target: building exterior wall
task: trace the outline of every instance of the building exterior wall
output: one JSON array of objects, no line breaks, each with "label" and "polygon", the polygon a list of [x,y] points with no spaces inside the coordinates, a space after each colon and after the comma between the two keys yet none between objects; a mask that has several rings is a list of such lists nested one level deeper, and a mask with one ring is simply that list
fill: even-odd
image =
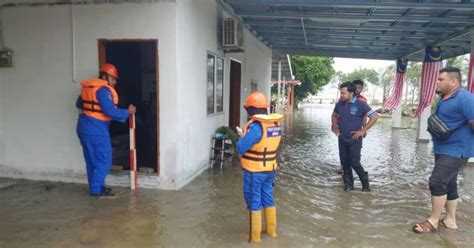
[{"label": "building exterior wall", "polygon": [[[21,7],[8,7],[3,10],[3,22],[5,45],[14,51],[14,68],[0,68],[0,174],[8,177],[86,183],[85,164],[82,154],[82,150],[75,132],[78,111],[75,107],[75,102],[80,91],[80,80],[96,76],[98,64],[98,39],[158,39],[159,61],[160,123],[160,177],[145,176],[138,186],[168,189],[177,189],[185,185],[207,167],[210,153],[211,137],[216,128],[227,125],[229,116],[229,70],[231,57],[242,62],[242,86],[241,101],[242,105],[250,92],[250,82],[257,82],[259,91],[270,94],[271,50],[245,30],[244,53],[224,54],[219,47],[220,34],[217,27],[223,16],[229,16],[212,0],[178,0],[177,2],[108,4],[92,5]],[[207,116],[206,87],[207,78],[206,61],[208,52],[224,59],[224,112]],[[108,176],[108,183],[112,185],[128,183],[125,176]],[[246,112],[241,108],[241,124],[245,122]]]},{"label": "building exterior wall", "polygon": [[[244,36],[244,53],[226,54],[219,48],[220,33],[218,29],[221,18],[229,15],[219,7],[214,0],[179,0],[177,4],[177,44],[178,86],[179,90],[178,109],[179,131],[177,140],[179,149],[178,157],[179,161],[178,173],[180,177],[179,186],[184,185],[197,175],[209,165],[210,148],[212,135],[219,126],[228,126],[229,110],[229,97],[230,59],[234,58],[242,62],[241,89],[242,105],[249,93],[251,81],[258,83],[260,90],[267,94],[270,92],[271,61],[272,55],[271,50],[262,43],[254,38],[249,32],[245,31]],[[208,53],[224,59],[224,112],[207,115],[206,88],[207,83],[206,64]],[[245,122],[246,114],[242,107],[241,114],[241,122]]]},{"label": "building exterior wall", "polygon": [[[3,126],[3,114],[4,110],[3,109],[3,105],[1,99],[5,98],[4,97],[5,92],[4,88],[5,80],[4,82],[2,75],[2,71],[5,69],[0,68],[0,165],[5,164],[4,159],[5,158],[4,151],[4,138],[3,131],[4,133]],[[0,18],[2,18],[1,15]]]},{"label": "building exterior wall", "polygon": [[[80,91],[80,80],[97,75],[98,61],[98,39],[159,39],[160,112],[161,128],[160,144],[161,150],[160,163],[162,168],[159,187],[168,188],[175,188],[177,155],[177,145],[175,141],[177,119],[176,112],[177,91],[176,76],[176,41],[175,16],[176,2],[143,4],[117,4],[27,7],[12,7],[3,9],[3,21],[5,45],[14,51],[14,67],[0,69],[2,87],[0,105],[10,110],[0,112],[2,140],[4,151],[0,156],[2,175],[33,179],[85,182],[85,167],[81,149],[75,130],[78,111],[75,107],[75,102]],[[73,63],[73,59],[73,49],[76,55]]]}]

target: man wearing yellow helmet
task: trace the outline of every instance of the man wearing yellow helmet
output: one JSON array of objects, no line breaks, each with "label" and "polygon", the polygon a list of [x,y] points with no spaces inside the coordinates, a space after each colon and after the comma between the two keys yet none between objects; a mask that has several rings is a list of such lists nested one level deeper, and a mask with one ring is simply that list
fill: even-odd
[{"label": "man wearing yellow helmet", "polygon": [[282,129],[280,123],[284,117],[279,114],[268,114],[269,103],[266,96],[258,91],[250,94],[244,106],[249,116],[249,121],[244,125],[239,142],[237,144],[237,150],[242,155],[241,162],[244,172],[244,180],[243,187],[244,197],[250,216],[250,229],[249,242],[261,242],[262,220],[262,209],[264,210],[266,229],[266,233],[271,237],[276,237],[276,209],[273,197],[273,189],[277,164],[276,158],[282,135]]}]

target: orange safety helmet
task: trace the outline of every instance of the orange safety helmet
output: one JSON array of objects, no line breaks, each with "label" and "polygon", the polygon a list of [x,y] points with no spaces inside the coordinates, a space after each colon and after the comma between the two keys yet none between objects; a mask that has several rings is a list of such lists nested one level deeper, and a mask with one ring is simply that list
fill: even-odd
[{"label": "orange safety helmet", "polygon": [[246,102],[244,106],[246,108],[252,107],[257,108],[267,108],[270,106],[267,98],[263,93],[257,92],[252,92],[247,98]]},{"label": "orange safety helmet", "polygon": [[118,74],[116,67],[112,64],[104,64],[100,66],[99,71],[107,74],[117,79],[119,79]]}]

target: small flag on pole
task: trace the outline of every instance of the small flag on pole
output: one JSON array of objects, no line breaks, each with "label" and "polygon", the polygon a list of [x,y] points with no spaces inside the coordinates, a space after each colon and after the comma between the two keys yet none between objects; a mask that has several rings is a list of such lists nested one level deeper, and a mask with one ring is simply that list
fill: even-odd
[{"label": "small flag on pole", "polygon": [[392,88],[391,93],[389,97],[385,103],[385,108],[389,110],[393,110],[398,108],[400,104],[403,92],[403,90],[404,78],[407,67],[407,60],[405,60],[397,59],[397,69],[395,77],[395,81]]},{"label": "small flag on pole", "polygon": [[420,87],[420,98],[419,105],[416,111],[416,117],[420,117],[425,108],[430,107],[435,94],[437,79],[440,70],[442,69],[441,50],[439,46],[427,46],[425,52],[425,56],[422,68],[421,82]]}]

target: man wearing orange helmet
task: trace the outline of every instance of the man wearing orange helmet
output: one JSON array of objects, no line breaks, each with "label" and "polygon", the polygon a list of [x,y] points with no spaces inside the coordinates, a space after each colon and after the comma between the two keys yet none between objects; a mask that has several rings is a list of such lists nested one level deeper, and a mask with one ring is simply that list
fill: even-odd
[{"label": "man wearing orange helmet", "polygon": [[110,188],[104,187],[105,179],[109,172],[112,164],[112,151],[109,131],[109,127],[111,120],[125,122],[129,115],[136,112],[136,107],[131,105],[126,109],[121,109],[117,107],[118,101],[118,95],[114,88],[117,82],[118,76],[117,70],[113,64],[104,64],[99,69],[99,78],[92,78],[81,81],[82,91],[75,105],[81,110],[78,120],[76,130],[81,143],[86,164],[87,175],[89,187],[89,194],[92,196],[113,196]]},{"label": "man wearing orange helmet", "polygon": [[237,144],[237,150],[242,155],[241,162],[244,171],[243,188],[244,197],[250,217],[249,242],[261,242],[262,220],[262,207],[265,215],[266,233],[271,237],[276,237],[276,209],[273,197],[273,189],[277,164],[276,158],[282,135],[282,129],[280,123],[284,117],[279,114],[268,114],[269,103],[267,98],[263,93],[255,92],[248,97],[244,106],[248,114],[249,120],[244,126],[242,132],[239,132],[240,138]]}]

